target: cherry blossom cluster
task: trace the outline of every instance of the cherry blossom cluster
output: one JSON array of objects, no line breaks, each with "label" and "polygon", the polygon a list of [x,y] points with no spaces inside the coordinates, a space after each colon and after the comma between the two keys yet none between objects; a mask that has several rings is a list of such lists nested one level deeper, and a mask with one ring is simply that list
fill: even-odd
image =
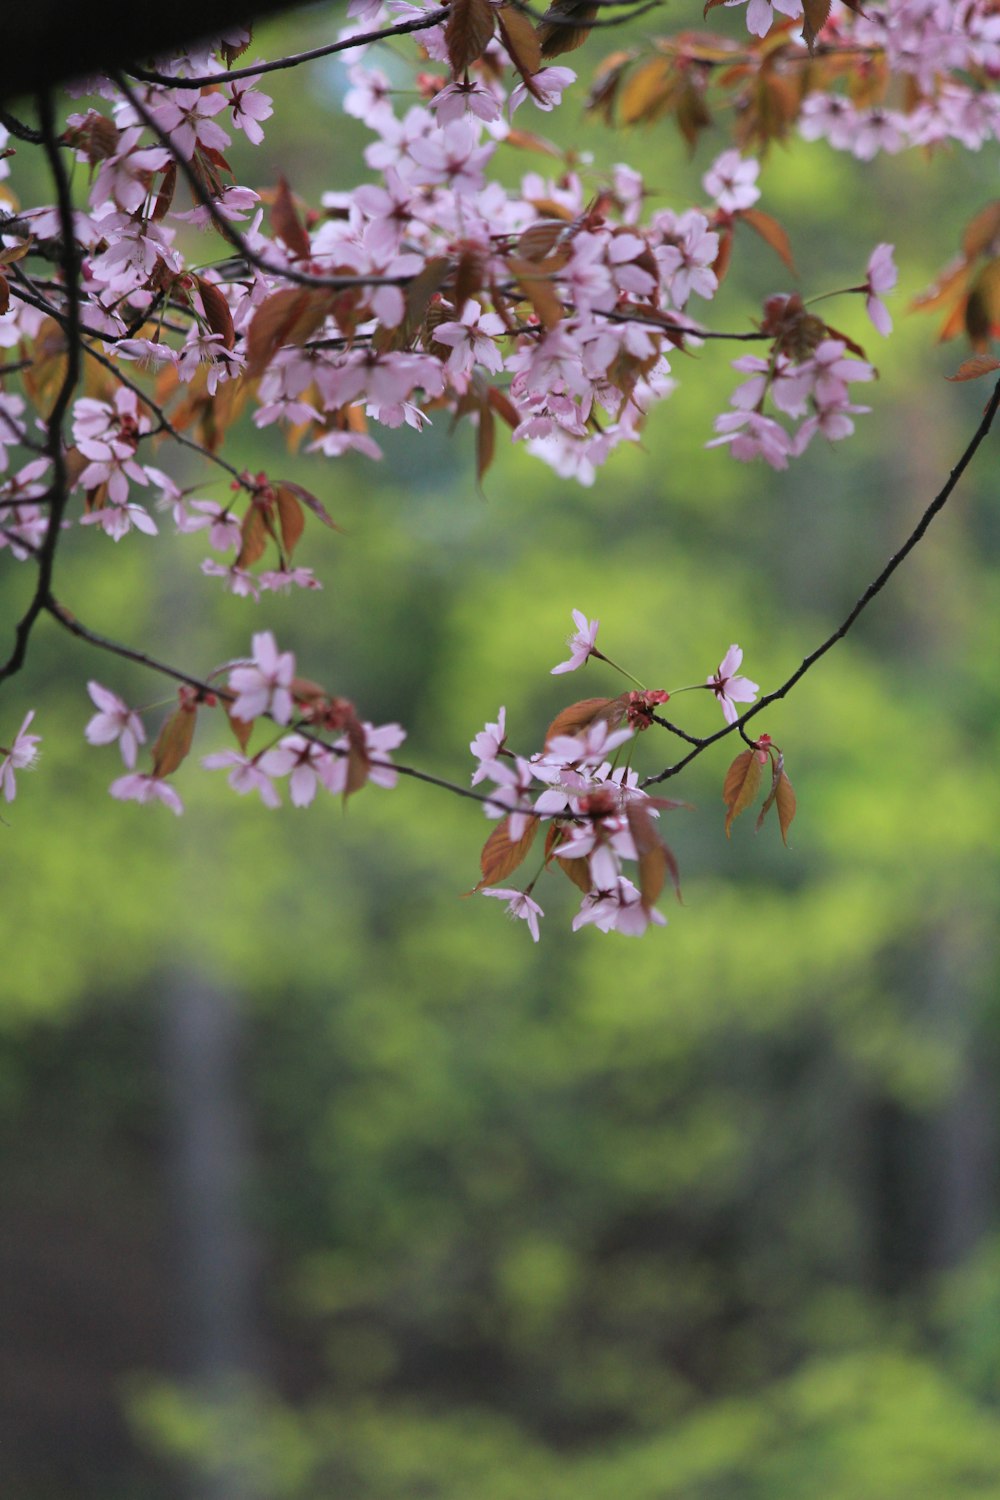
[{"label": "cherry blossom cluster", "polygon": [[[487,818],[503,821],[483,849],[481,894],[506,899],[511,916],[525,920],[536,942],[543,910],[531,894],[542,871],[554,864],[563,870],[584,896],[572,929],[592,924],[602,930],[637,936],[667,920],[653,903],[668,873],[679,890],[676,863],[655,827],[663,809],[678,809],[686,804],[650,796],[629,764],[636,736],[657,723],[657,711],[671,699],[694,688],[648,690],[640,686],[614,698],[584,700],[559,714],[547,733],[544,749],[525,759],[507,745],[506,708],[475,737],[469,747],[478,764],[472,776],[473,787],[492,782],[482,805]],[[739,673],[743,652],[733,644],[714,673],[697,685],[713,692],[728,724],[736,724],[740,705],[755,702],[758,685]],[[574,609],[569,658],[552,669],[554,676],[577,670],[593,658],[624,672],[596,646],[599,622]],[[539,870],[524,890],[498,884],[527,857],[540,824],[549,825]],[[639,885],[623,869],[624,861],[639,865]]]},{"label": "cherry blossom cluster", "polygon": [[[181,688],[179,706],[163,725],[152,753],[152,768],[147,772],[135,771],[139,749],[147,740],[142,714],[101,683],[91,680],[87,689],[97,711],[84,728],[88,743],[99,746],[117,743],[128,774],[115,780],[109,790],[115,799],[145,803],[160,801],[180,816],[184,803],[168,777],[189,755],[199,709],[223,707],[239,747],[214,752],[202,758],[204,768],[228,770],[228,783],[240,796],[255,792],[269,809],[282,805],[277,783],[287,778],[290,801],[296,808],[311,805],[320,787],[335,795],[348,796],[368,782],[388,789],[396,784],[397,774],[389,756],[406,738],[399,724],[375,725],[358,719],[351,702],[328,695],[317,684],[296,677],[294,653],[279,651],[272,633],[266,631],[254,634],[251,658],[219,670],[227,672],[226,688],[212,688],[211,683]],[[268,743],[250,755],[249,740],[258,721],[278,727]]]}]

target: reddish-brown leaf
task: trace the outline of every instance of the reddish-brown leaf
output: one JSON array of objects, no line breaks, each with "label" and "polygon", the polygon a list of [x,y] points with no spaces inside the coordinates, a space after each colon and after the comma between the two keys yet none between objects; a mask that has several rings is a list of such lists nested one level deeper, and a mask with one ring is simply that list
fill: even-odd
[{"label": "reddish-brown leaf", "polygon": [[304,517],[302,507],[297,498],[287,486],[278,486],[274,489],[283,549],[287,558],[291,557],[304,529]]},{"label": "reddish-brown leaf", "polygon": [[627,125],[653,121],[664,114],[671,104],[675,87],[673,75],[675,64],[672,58],[661,55],[649,59],[633,71],[619,93],[619,115],[622,122]]},{"label": "reddish-brown leaf", "polygon": [[553,853],[554,848],[562,841],[566,832],[565,826],[559,822],[554,822],[549,825],[545,846],[545,860],[547,864],[554,858],[555,862],[571,881],[575,885],[586,895],[591,889],[591,883],[588,860],[583,857],[564,859]]},{"label": "reddish-brown leaf", "polygon": [[251,23],[247,22],[243,24],[247,34],[245,42],[231,43],[225,40],[221,41],[218,45],[218,49],[228,68],[232,66],[233,62],[245,53],[251,45],[253,32]]},{"label": "reddish-brown leaf", "polygon": [[198,287],[207,321],[212,332],[222,336],[224,347],[228,350],[234,349],[235,341],[235,332],[230,309],[224,295],[218,286],[200,277],[196,277]]},{"label": "reddish-brown leaf", "polygon": [[576,49],[586,40],[590,33],[590,25],[597,13],[598,6],[584,0],[554,0],[544,14],[539,25],[538,34],[543,58],[548,59]]},{"label": "reddish-brown leaf", "polygon": [[0,272],[0,317],[8,311],[10,303],[10,294],[9,283],[4,275]]},{"label": "reddish-brown leaf", "polygon": [[549,255],[566,233],[566,225],[562,220],[539,220],[531,225],[519,236],[516,247],[518,256],[529,261],[542,261]]},{"label": "reddish-brown leaf", "polygon": [[526,297],[530,302],[541,323],[546,327],[551,327],[560,321],[563,315],[563,309],[552,279],[554,271],[545,272],[546,262],[533,262],[512,256],[506,261],[509,269]]},{"label": "reddish-brown leaf", "polygon": [[962,239],[962,249],[967,259],[972,260],[984,253],[998,254],[1000,246],[1000,200],[995,200],[975,215],[966,226]]},{"label": "reddish-brown leaf", "polygon": [[300,345],[322,325],[330,306],[330,296],[328,292],[293,288],[287,288],[273,294],[258,307],[247,334],[247,374],[252,377],[260,375],[279,348],[289,344]]},{"label": "reddish-brown leaf", "polygon": [[537,831],[540,820],[536,817],[529,817],[525,831],[519,840],[512,842],[509,836],[509,817],[504,817],[488,838],[482,852],[480,861],[482,877],[475,889],[479,890],[499,883],[517,869],[529,852]]},{"label": "reddish-brown leaf", "polygon": [[477,482],[481,485],[483,478],[491,466],[495,453],[495,420],[493,412],[488,405],[484,404],[479,407],[479,414],[476,439]]},{"label": "reddish-brown leaf", "polygon": [[958,382],[971,380],[979,378],[1000,368],[1000,360],[990,355],[981,354],[964,361],[954,375],[945,376],[949,381]]},{"label": "reddish-brown leaf", "polygon": [[802,37],[811,53],[813,52],[816,39],[828,19],[831,6],[831,0],[803,0],[803,22]]},{"label": "reddish-brown leaf", "polygon": [[506,424],[513,429],[519,425],[521,418],[520,414],[505,392],[491,385],[487,392],[487,402]]},{"label": "reddish-brown leaf", "polygon": [[503,43],[515,66],[530,90],[530,77],[541,68],[542,62],[540,41],[532,23],[526,14],[509,4],[501,7],[496,13]]},{"label": "reddish-brown leaf", "polygon": [[280,176],[270,212],[271,225],[277,237],[283,241],[294,259],[308,259],[311,254],[311,244],[307,233],[298,216],[289,186],[285,178]]},{"label": "reddish-brown leaf", "polygon": [[251,504],[244,517],[241,528],[241,547],[235,563],[237,568],[246,569],[259,560],[266,550],[269,528],[262,508],[256,504]]},{"label": "reddish-brown leaf", "polygon": [[723,799],[727,806],[725,830],[729,838],[733,820],[751,804],[759,789],[762,775],[762,767],[758,752],[748,748],[737,756],[728,769],[723,788]]},{"label": "reddish-brown leaf", "polygon": [[1000,330],[1000,259],[993,259],[985,265],[973,283],[965,310],[965,327],[972,346],[980,353],[985,352],[985,347],[993,333]]},{"label": "reddish-brown leaf", "polygon": [[757,209],[751,208],[742,211],[740,216],[776,253],[793,275],[798,275],[794,261],[788,236],[783,226],[771,216]]},{"label": "reddish-brown leaf", "polygon": [[196,708],[189,706],[182,706],[169,717],[162,728],[152,751],[153,764],[152,777],[165,778],[178,768],[190,751],[196,723]]},{"label": "reddish-brown leaf", "polygon": [[577,734],[599,719],[605,719],[612,727],[619,722],[624,711],[621,698],[612,699],[595,697],[579,701],[562,710],[549,725],[545,735],[545,745],[556,736]]},{"label": "reddish-brown leaf", "polygon": [[343,533],[343,528],[332,519],[322,503],[316,496],[299,484],[287,481],[280,481],[281,488],[288,491],[322,521],[325,525],[339,533]]},{"label": "reddish-brown leaf", "polygon": [[253,729],[253,721],[245,721],[234,716],[227,705],[227,717],[229,725],[241,749],[245,754]]},{"label": "reddish-brown leaf", "polygon": [[493,35],[496,17],[496,12],[487,0],[452,0],[445,28],[445,41],[453,74],[458,78],[474,62],[482,56]]},{"label": "reddish-brown leaf", "polygon": [[171,160],[163,174],[161,185],[151,215],[153,221],[158,222],[164,219],[172,204],[177,182],[177,166],[175,161]]},{"label": "reddish-brown leaf", "polygon": [[783,842],[787,846],[787,835],[788,829],[795,815],[797,805],[794,791],[790,782],[782,769],[778,782],[776,798],[780,826]]}]

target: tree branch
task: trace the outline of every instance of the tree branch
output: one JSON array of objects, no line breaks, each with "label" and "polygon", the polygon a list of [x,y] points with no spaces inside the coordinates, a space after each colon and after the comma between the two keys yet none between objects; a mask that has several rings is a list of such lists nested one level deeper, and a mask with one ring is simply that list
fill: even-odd
[{"label": "tree branch", "polygon": [[745,738],[744,725],[768,707],[784,698],[801,679],[834,645],[845,637],[867,605],[879,594],[897,569],[924,536],[935,516],[943,509],[972,459],[991,429],[1000,407],[1000,382],[998,382],[984,410],[981,421],[944,485],[925,509],[916,525],[900,548],[890,558],[882,570],[864,591],[842,623],[809,655],[780,687],[760,698],[734,723],[699,741],[689,754],[657,775],[646,778],[642,784],[643,788],[661,782],[677,774],[709,746],[738,731]]}]

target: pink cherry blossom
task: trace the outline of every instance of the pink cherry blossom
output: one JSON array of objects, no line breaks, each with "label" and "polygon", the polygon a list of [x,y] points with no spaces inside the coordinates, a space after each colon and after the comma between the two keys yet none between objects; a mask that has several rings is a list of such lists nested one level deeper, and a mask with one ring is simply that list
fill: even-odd
[{"label": "pink cherry blossom", "polygon": [[268,713],[277,724],[287,724],[292,717],[293,703],[291,688],[295,673],[295,658],[292,652],[279,653],[273,634],[269,630],[252,635],[253,655],[251,664],[237,666],[230,670],[228,681],[231,691],[237,695],[231,707],[232,715],[248,722]]},{"label": "pink cherry blossom", "polygon": [[898,272],[893,259],[894,246],[887,243],[880,243],[874,250],[868,261],[865,288],[867,293],[866,311],[876,330],[884,336],[888,336],[892,330],[892,319],[881,298],[882,294],[892,290],[897,284]]},{"label": "pink cherry blossom", "polygon": [[142,804],[159,800],[178,816],[183,813],[183,804],[176,790],[166,781],[153,775],[140,773],[132,773],[115,781],[110,788],[110,795],[119,800],[134,800]]},{"label": "pink cherry blossom", "polygon": [[118,740],[123,762],[131,770],[135,767],[138,745],[145,743],[146,737],[141,718],[115,694],[92,679],[88,684],[88,692],[99,712],[90,719],[85,730],[86,740],[93,745],[106,745]]},{"label": "pink cherry blossom", "polygon": [[734,724],[740,715],[735,704],[755,702],[759,685],[736,673],[743,659],[742,649],[734,643],[727,652],[714,675],[706,679],[706,684],[711,687],[722,709],[727,723]]},{"label": "pink cherry blossom", "polygon": [[34,717],[35,710],[30,710],[24,719],[11,747],[7,750],[0,749],[4,759],[0,763],[0,789],[7,803],[14,801],[16,794],[15,772],[33,768],[37,761],[39,753],[38,748],[41,739],[41,735],[33,735],[26,732]]},{"label": "pink cherry blossom", "polygon": [[250,757],[236,750],[226,750],[203,757],[202,764],[206,769],[221,769],[230,768],[228,783],[238,794],[244,795],[257,791],[265,805],[272,810],[281,805],[281,798],[262,762],[264,757]]},{"label": "pink cherry blossom", "polygon": [[324,745],[300,735],[291,735],[283,738],[276,747],[263,753],[260,758],[260,769],[270,777],[289,776],[289,792],[293,806],[302,807],[312,804],[318,784],[333,794],[342,793],[346,786],[348,764],[346,756],[335,754]]},{"label": "pink cherry blossom", "polygon": [[481,895],[508,900],[507,914],[512,918],[526,921],[533,940],[537,943],[539,939],[538,918],[544,916],[543,910],[527,893],[511,888],[492,887],[481,890]]},{"label": "pink cherry blossom", "polygon": [[761,166],[755,159],[744,159],[736,149],[729,149],[718,157],[703,178],[704,189],[718,204],[719,208],[728,213],[733,213],[749,207],[760,198],[760,191],[755,185]]},{"label": "pink cherry blossom", "polygon": [[470,752],[480,763],[472,777],[471,784],[475,786],[488,776],[490,766],[499,756],[505,742],[506,728],[506,709],[501,706],[496,723],[487,723],[483,729],[470,744]]},{"label": "pink cherry blossom", "polygon": [[569,659],[553,668],[550,675],[556,675],[575,670],[585,664],[590,655],[595,654],[595,644],[599,626],[599,620],[589,621],[581,611],[574,609],[571,615],[577,628],[575,634],[567,639],[571,652]]}]

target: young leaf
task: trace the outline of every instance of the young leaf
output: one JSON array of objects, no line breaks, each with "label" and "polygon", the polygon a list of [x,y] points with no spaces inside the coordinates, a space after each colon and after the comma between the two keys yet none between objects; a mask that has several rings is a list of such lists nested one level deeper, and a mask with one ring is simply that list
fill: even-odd
[{"label": "young leaf", "polygon": [[301,505],[296,497],[287,486],[275,486],[275,495],[283,548],[286,556],[290,558],[304,530],[304,517]]},{"label": "young leaf", "polygon": [[326,526],[342,534],[344,529],[332,519],[320,500],[314,495],[299,484],[288,481],[280,481],[280,487],[295,497],[323,522]]},{"label": "young leaf", "polygon": [[190,751],[196,722],[196,708],[184,705],[174,712],[163,725],[152,752],[153,762],[152,777],[164,778],[177,769]]},{"label": "young leaf", "polygon": [[296,211],[291,191],[285,178],[281,175],[276,189],[270,215],[272,227],[277,237],[282,240],[292,255],[293,259],[309,259],[311,252],[311,245],[308,234],[300,221]]},{"label": "young leaf", "polygon": [[512,5],[508,4],[498,8],[497,18],[504,46],[527,87],[531,89],[530,77],[542,67],[541,46],[538,36],[528,16]]},{"label": "young leaf", "polygon": [[790,782],[782,769],[778,782],[776,798],[779,821],[783,843],[787,846],[787,833],[795,814],[797,805],[794,791]]},{"label": "young leaf", "polygon": [[498,884],[519,867],[528,853],[536,835],[540,820],[537,816],[528,818],[525,832],[518,841],[512,842],[508,833],[509,817],[504,817],[488,838],[481,854],[481,866],[482,878],[475,888],[477,891],[487,886]]},{"label": "young leaf", "polygon": [[732,821],[753,802],[761,785],[762,767],[758,751],[748,748],[737,756],[728,769],[723,788],[723,799],[727,806],[725,825],[726,836],[730,838]]},{"label": "young leaf", "polygon": [[810,53],[814,51],[815,42],[829,16],[831,5],[831,0],[803,0],[803,22],[802,37]]},{"label": "young leaf", "polygon": [[965,360],[955,374],[944,377],[952,382],[961,382],[979,378],[1000,368],[1000,360],[990,355],[981,354]]},{"label": "young leaf", "polygon": [[235,566],[241,569],[247,569],[260,559],[266,550],[268,533],[269,529],[262,508],[252,503],[244,516],[241,528],[241,545]]},{"label": "young leaf", "polygon": [[590,22],[596,17],[598,5],[582,0],[554,0],[541,18],[538,33],[543,58],[549,59],[575,49],[585,41],[590,33]]},{"label": "young leaf", "polygon": [[476,463],[477,481],[480,486],[493,460],[495,449],[495,418],[492,410],[484,403],[479,408],[479,416],[476,437]]},{"label": "young leaf", "polygon": [[195,277],[201,298],[206,319],[212,332],[222,335],[224,348],[231,351],[235,344],[235,332],[231,312],[225,297],[218,286],[200,277]]},{"label": "young leaf", "polygon": [[445,41],[453,73],[457,78],[474,62],[482,56],[493,35],[496,13],[488,0],[452,0],[445,28]]},{"label": "young leaf", "polygon": [[577,734],[599,719],[605,719],[611,727],[619,722],[624,711],[622,697],[614,699],[604,698],[590,698],[576,702],[561,711],[548,727],[544,739],[546,745],[556,736]]},{"label": "young leaf", "polygon": [[247,373],[251,378],[261,374],[277,350],[287,344],[301,344],[322,325],[330,306],[330,296],[328,292],[293,288],[286,288],[267,298],[257,309],[247,334]]},{"label": "young leaf", "polygon": [[549,824],[545,846],[545,861],[547,865],[554,857],[556,863],[575,886],[585,894],[590,893],[591,885],[588,860],[582,858],[564,859],[552,854],[554,849],[563,839],[566,829],[565,825],[557,821]]},{"label": "young leaf", "polygon": [[743,209],[740,216],[776,253],[793,275],[798,275],[791,250],[791,246],[786,231],[780,223],[768,214],[753,208]]}]

